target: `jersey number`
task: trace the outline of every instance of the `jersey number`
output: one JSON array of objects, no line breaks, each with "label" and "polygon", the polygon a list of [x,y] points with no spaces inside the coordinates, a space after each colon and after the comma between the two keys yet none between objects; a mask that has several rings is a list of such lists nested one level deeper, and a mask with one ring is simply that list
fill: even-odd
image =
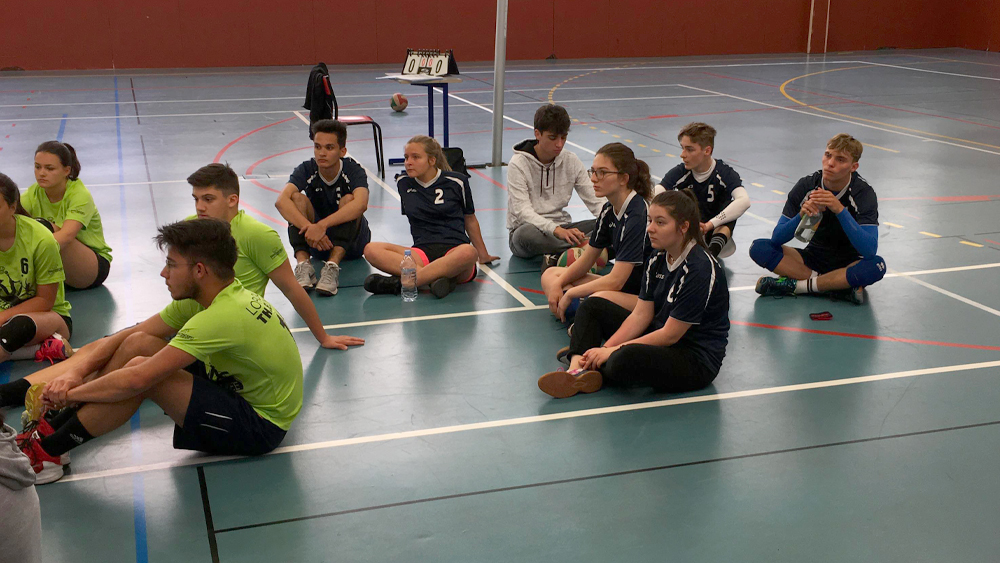
[{"label": "jersey number", "polygon": [[714,190],[714,185],[710,184],[708,187],[708,196],[706,201],[709,202],[714,202],[715,197]]},{"label": "jersey number", "polygon": [[435,204],[439,205],[444,203],[443,196],[443,190],[440,188],[436,188],[435,190],[436,198],[435,196],[434,204]]},{"label": "jersey number", "polygon": [[21,271],[22,275],[27,275],[29,270],[29,263],[27,258],[22,258],[20,263]]}]

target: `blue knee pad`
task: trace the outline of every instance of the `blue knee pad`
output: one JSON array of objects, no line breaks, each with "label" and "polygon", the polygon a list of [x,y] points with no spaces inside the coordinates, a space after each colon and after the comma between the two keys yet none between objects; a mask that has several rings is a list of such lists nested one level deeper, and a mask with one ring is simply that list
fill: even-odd
[{"label": "blue knee pad", "polygon": [[37,329],[35,322],[28,316],[24,315],[17,315],[10,319],[0,327],[0,345],[7,353],[12,353],[25,345],[32,340],[35,336]]},{"label": "blue knee pad", "polygon": [[875,257],[862,259],[856,264],[847,268],[846,273],[846,278],[851,287],[865,287],[873,284],[879,281],[884,277],[886,270],[886,265],[883,259],[879,256],[873,256]]},{"label": "blue knee pad", "polygon": [[769,239],[756,239],[751,245],[749,252],[750,256],[755,263],[764,268],[770,271],[774,271],[784,256],[781,246],[776,244]]}]

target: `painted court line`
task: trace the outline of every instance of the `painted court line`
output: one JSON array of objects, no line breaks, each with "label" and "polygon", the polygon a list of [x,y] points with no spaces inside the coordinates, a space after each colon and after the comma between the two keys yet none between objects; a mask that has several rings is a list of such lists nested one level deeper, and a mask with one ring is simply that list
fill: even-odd
[{"label": "painted court line", "polygon": [[[905,272],[890,272],[885,275],[884,278],[904,277],[942,273],[946,273],[996,268],[1000,267],[1000,263],[989,263],[985,264],[944,268],[938,269],[924,270]],[[755,289],[755,286],[738,286],[729,288],[730,292],[746,291]]]},{"label": "painted court line", "polygon": [[518,301],[526,308],[536,309],[538,307],[519,291],[496,273],[488,265],[482,264],[478,264],[478,267],[492,280],[499,285]]},{"label": "painted court line", "polygon": [[[959,372],[1000,367],[1000,361],[992,361],[894,372],[874,375],[764,388],[737,392],[721,393],[575,411],[434,428],[326,441],[278,448],[266,455],[281,455],[293,453],[457,433],[470,431],[503,428],[538,423],[652,409],[673,406],[755,397],[889,380]],[[215,463],[241,458],[237,456],[203,456],[152,464],[135,466],[66,476],[56,483],[67,483]]]},{"label": "painted court line", "polygon": [[1000,317],[1000,311],[987,306],[937,286],[916,278],[911,274],[903,273],[899,273],[900,276],[926,288],[957,300],[961,302],[996,316]]},{"label": "painted court line", "polygon": [[[537,310],[544,309],[548,309],[548,304],[538,305],[531,304],[525,306],[497,309],[481,310],[442,314],[421,316],[396,318],[329,325],[324,326],[325,329],[334,329],[381,325],[422,321],[446,319],[499,314]],[[289,329],[294,333],[305,332],[310,330],[306,327]]]}]

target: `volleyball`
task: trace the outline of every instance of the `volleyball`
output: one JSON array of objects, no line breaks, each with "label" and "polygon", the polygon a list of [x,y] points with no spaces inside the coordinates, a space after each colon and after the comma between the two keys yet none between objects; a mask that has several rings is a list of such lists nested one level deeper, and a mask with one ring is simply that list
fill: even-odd
[{"label": "volleyball", "polygon": [[402,112],[408,106],[408,101],[406,97],[400,93],[396,93],[391,96],[390,105],[391,109],[396,112]]},{"label": "volleyball", "polygon": [[[560,267],[568,267],[581,258],[585,251],[582,247],[575,247],[569,249],[560,255],[556,265]],[[607,249],[602,249],[596,263],[590,268],[590,272],[596,274],[607,265],[608,259]]]}]

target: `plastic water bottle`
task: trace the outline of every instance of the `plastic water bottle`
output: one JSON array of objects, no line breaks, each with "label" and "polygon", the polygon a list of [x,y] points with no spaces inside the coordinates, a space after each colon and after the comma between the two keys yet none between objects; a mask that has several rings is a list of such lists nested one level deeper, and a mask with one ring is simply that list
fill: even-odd
[{"label": "plastic water bottle", "polygon": [[805,243],[809,243],[815,234],[822,219],[822,213],[814,215],[808,215],[804,210],[801,214],[801,220],[795,232],[795,238]]},{"label": "plastic water bottle", "polygon": [[408,249],[404,251],[404,257],[400,265],[401,271],[401,295],[403,302],[414,302],[417,298],[416,271],[416,264],[411,254],[411,250]]}]

